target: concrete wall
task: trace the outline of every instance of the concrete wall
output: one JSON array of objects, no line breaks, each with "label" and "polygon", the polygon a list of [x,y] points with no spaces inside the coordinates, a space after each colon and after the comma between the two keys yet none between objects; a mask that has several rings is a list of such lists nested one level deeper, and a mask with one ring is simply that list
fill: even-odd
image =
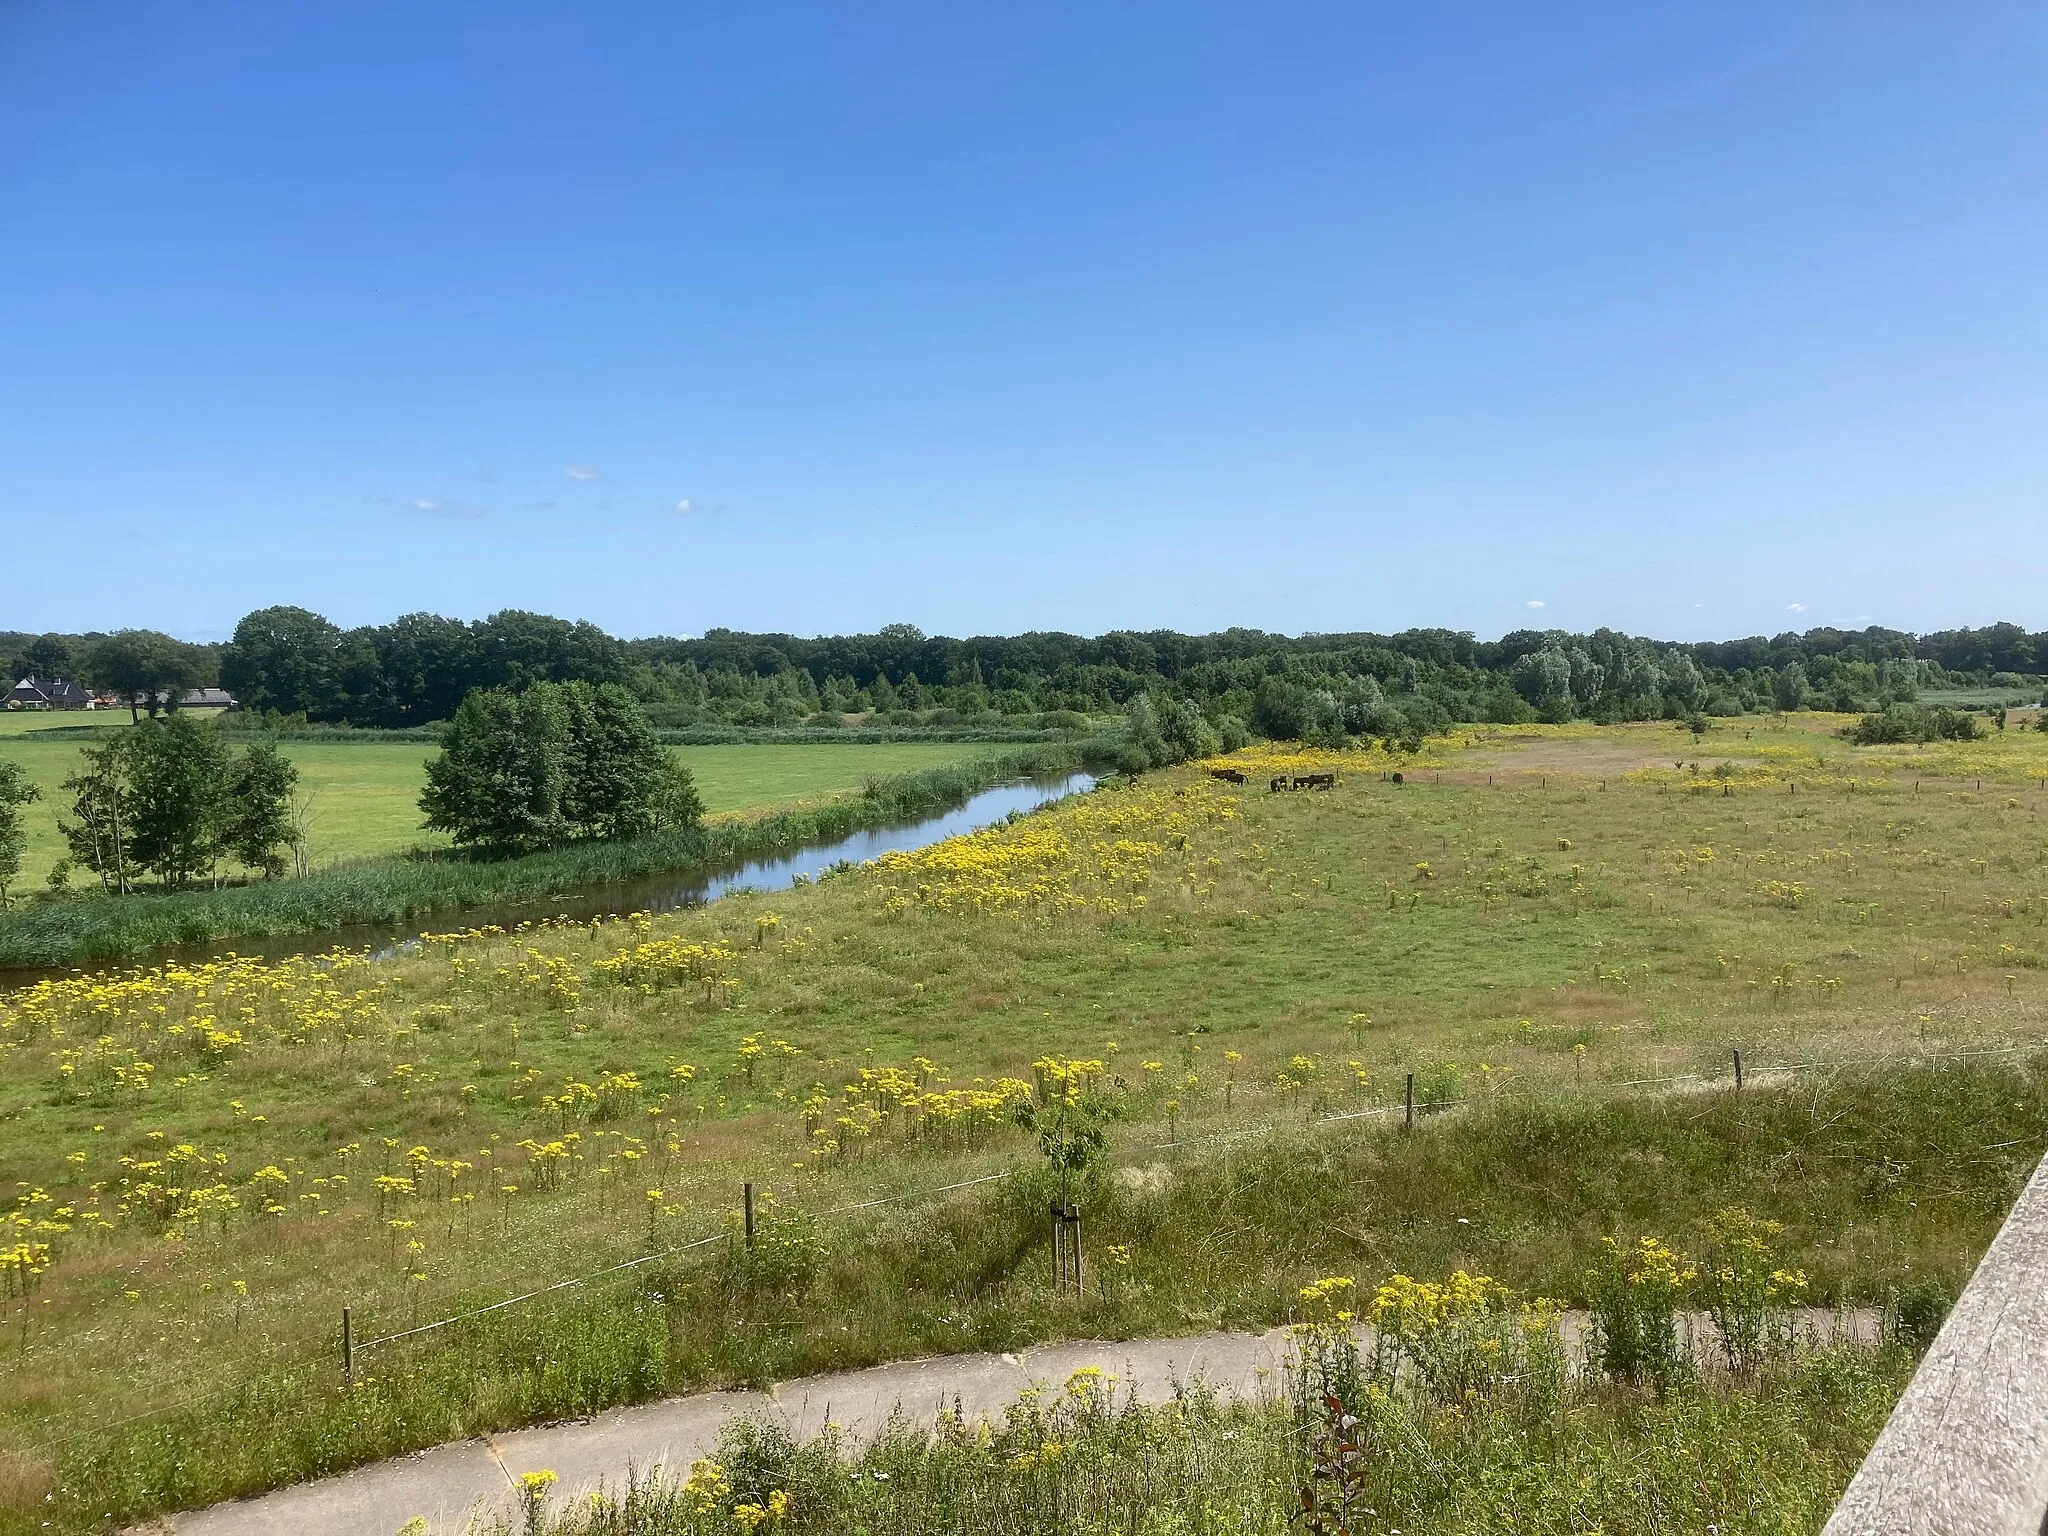
[{"label": "concrete wall", "polygon": [[2043,1161],[2024,1190],[1824,1530],[1827,1536],[2048,1536],[2048,1160]]}]

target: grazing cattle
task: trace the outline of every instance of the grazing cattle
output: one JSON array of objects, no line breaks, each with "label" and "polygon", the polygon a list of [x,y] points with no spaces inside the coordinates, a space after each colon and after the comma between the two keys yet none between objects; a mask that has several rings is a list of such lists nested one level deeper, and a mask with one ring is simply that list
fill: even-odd
[{"label": "grazing cattle", "polygon": [[1209,775],[1214,779],[1241,785],[1247,782],[1246,775],[1240,771],[1229,768],[1213,768],[1209,770]]},{"label": "grazing cattle", "polygon": [[1336,781],[1336,774],[1326,773],[1293,776],[1292,788],[1334,789]]},{"label": "grazing cattle", "polygon": [[1284,775],[1279,775],[1270,779],[1269,790],[1275,792],[1286,790],[1290,787],[1288,776]]}]

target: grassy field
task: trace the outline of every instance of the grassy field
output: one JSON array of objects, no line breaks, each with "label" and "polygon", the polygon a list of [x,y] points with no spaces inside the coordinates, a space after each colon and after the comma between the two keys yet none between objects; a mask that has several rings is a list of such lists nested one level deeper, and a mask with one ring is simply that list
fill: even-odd
[{"label": "grassy field", "polygon": [[[408,743],[285,743],[282,750],[300,769],[302,790],[313,797],[309,829],[315,867],[445,845],[444,837],[421,830],[417,803],[431,749]],[[869,776],[905,773],[988,754],[990,747],[968,743],[887,743],[871,745],[767,746],[705,746],[674,749],[695,773],[708,812],[714,816],[754,811],[778,804],[858,790]],[[0,713],[0,758],[22,762],[42,791],[42,798],[25,809],[29,838],[19,887],[28,890],[43,888],[53,863],[66,852],[56,823],[66,807],[61,782],[77,769],[78,751],[99,733],[81,734],[79,713]],[[126,729],[128,716],[123,712],[103,729]],[[84,885],[85,875],[74,872],[72,885]]]},{"label": "grassy field", "polygon": [[[801,889],[657,919],[441,938],[388,962],[291,962],[68,981],[14,997],[0,1017],[0,1144],[23,1240],[50,1242],[0,1351],[0,1503],[24,1530],[205,1501],[449,1436],[699,1385],[1036,1339],[1274,1323],[1315,1276],[1484,1270],[1521,1289],[1580,1301],[1597,1240],[1653,1232],[1682,1247],[1725,1204],[1783,1223],[1782,1250],[1822,1303],[1880,1303],[1899,1288],[1959,1286],[2048,1138],[2042,924],[2048,920],[2047,738],[2032,732],[1972,745],[1852,751],[1809,719],[1691,737],[1668,727],[1477,729],[1417,756],[1248,753],[1242,791],[1188,768]],[[333,1380],[339,1307],[366,1338],[731,1227],[740,1178],[761,1186],[763,1243],[753,1258],[728,1241],[367,1356],[369,1381],[342,1393]],[[1104,1151],[1078,1178],[1097,1267],[1085,1300],[1052,1291],[1044,1216],[1050,1173],[1018,1114],[1056,1115],[1063,1082],[1098,1116]],[[836,1208],[996,1173],[997,1184],[840,1217]],[[1266,794],[1266,774],[1337,768],[1334,791]],[[1394,1112],[1412,1072],[1424,1117],[1409,1135]]]}]

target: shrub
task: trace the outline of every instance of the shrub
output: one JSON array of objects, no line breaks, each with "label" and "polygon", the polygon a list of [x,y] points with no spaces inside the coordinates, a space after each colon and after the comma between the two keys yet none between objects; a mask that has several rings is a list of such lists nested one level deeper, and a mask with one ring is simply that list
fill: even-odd
[{"label": "shrub", "polygon": [[1951,1306],[1951,1298],[1944,1288],[1933,1282],[1920,1282],[1894,1292],[1890,1307],[1890,1331],[1897,1342],[1918,1354],[1929,1347],[1945,1321]]},{"label": "shrub", "polygon": [[1880,711],[1866,715],[1844,733],[1848,739],[1863,745],[1914,743],[1936,740],[1979,740],[1986,734],[1976,717],[1964,711],[1943,707],[1930,708],[1911,704],[1890,704]]},{"label": "shrub", "polygon": [[1615,1382],[1667,1384],[1679,1374],[1686,1358],[1677,1332],[1680,1304],[1698,1271],[1685,1257],[1653,1236],[1643,1236],[1630,1246],[1605,1237],[1603,1259],[1588,1275],[1589,1302],[1595,1334],[1595,1354],[1602,1368]]},{"label": "shrub", "polygon": [[1783,1230],[1780,1223],[1758,1219],[1738,1208],[1727,1208],[1706,1221],[1707,1251],[1699,1277],[1700,1298],[1716,1326],[1722,1351],[1729,1369],[1748,1372],[1760,1368],[1767,1356],[1787,1348],[1793,1340],[1790,1308],[1805,1294],[1807,1281],[1803,1272],[1778,1266],[1768,1244]]}]

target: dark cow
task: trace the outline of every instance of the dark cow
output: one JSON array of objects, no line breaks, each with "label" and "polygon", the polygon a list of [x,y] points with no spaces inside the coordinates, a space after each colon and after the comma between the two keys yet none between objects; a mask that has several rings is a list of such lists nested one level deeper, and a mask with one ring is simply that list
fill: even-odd
[{"label": "dark cow", "polygon": [[1208,773],[1212,778],[1221,781],[1242,785],[1247,783],[1246,775],[1239,770],[1228,768],[1211,768]]},{"label": "dark cow", "polygon": [[1292,788],[1333,789],[1336,782],[1336,774],[1327,772],[1307,775],[1295,775],[1292,782]]},{"label": "dark cow", "polygon": [[1272,778],[1269,783],[1269,790],[1273,792],[1280,792],[1290,788],[1288,775],[1279,775]]}]

